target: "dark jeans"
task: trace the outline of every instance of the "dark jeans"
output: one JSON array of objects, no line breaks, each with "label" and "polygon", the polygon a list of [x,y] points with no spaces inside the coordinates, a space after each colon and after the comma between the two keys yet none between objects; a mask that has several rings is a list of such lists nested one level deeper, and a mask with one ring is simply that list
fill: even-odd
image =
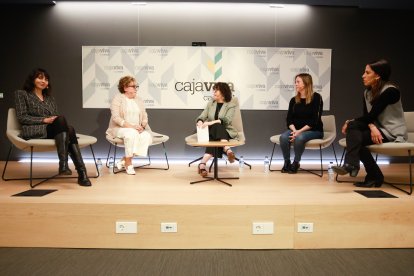
[{"label": "dark jeans", "polygon": [[[230,136],[223,125],[217,123],[210,126],[209,127],[209,140],[212,141],[219,141],[223,139],[228,140],[232,139],[231,138]],[[214,148],[210,147],[208,147],[205,152],[213,156],[214,156]],[[217,152],[217,156],[218,158],[222,158],[223,152],[223,148],[218,148]]]},{"label": "dark jeans", "polygon": [[[319,139],[323,138],[323,132],[319,131],[315,131],[309,130],[310,131],[305,131],[295,138],[293,145],[294,152],[295,154],[294,161],[299,162],[304,151],[306,142],[313,139]],[[290,151],[291,143],[289,140],[289,135],[290,137],[292,131],[290,130],[286,130],[280,137],[280,146],[283,154],[284,160],[290,160]]]},{"label": "dark jeans", "polygon": [[[383,175],[374,158],[369,150],[366,146],[373,144],[371,137],[371,132],[367,124],[357,121],[350,121],[348,124],[346,136],[347,148],[346,147],[345,163],[355,166],[359,166],[360,160],[364,165],[365,169],[367,173],[366,180],[374,180],[383,179]],[[383,134],[383,142],[388,142],[388,141]]]},{"label": "dark jeans", "polygon": [[78,139],[77,141],[76,133],[73,127],[67,124],[67,122],[64,116],[58,116],[54,121],[53,123],[47,125],[47,138],[52,139],[58,134],[63,132],[67,132],[68,134],[69,140],[69,144],[78,144]]}]

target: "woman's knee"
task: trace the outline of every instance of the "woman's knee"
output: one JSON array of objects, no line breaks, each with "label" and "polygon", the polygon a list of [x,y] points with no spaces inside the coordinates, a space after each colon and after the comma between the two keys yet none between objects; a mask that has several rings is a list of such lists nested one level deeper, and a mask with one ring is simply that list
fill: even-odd
[{"label": "woman's knee", "polygon": [[296,136],[294,142],[294,144],[303,145],[309,140],[303,135],[298,135],[300,136]]},{"label": "woman's knee", "polygon": [[56,119],[52,122],[55,124],[60,126],[64,128],[68,128],[68,126],[67,121],[65,117],[61,115],[57,116]]},{"label": "woman's knee", "polygon": [[282,134],[281,134],[279,139],[280,143],[284,143],[289,142],[290,138],[289,139],[290,134],[286,132]]}]

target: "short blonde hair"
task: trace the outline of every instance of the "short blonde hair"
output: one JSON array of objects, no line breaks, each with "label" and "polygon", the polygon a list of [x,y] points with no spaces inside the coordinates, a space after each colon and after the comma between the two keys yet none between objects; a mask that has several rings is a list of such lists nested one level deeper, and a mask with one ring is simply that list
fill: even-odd
[{"label": "short blonde hair", "polygon": [[123,94],[124,92],[125,94],[124,88],[129,85],[130,82],[136,82],[136,79],[134,77],[130,76],[126,76],[122,77],[119,81],[118,88],[119,92]]}]

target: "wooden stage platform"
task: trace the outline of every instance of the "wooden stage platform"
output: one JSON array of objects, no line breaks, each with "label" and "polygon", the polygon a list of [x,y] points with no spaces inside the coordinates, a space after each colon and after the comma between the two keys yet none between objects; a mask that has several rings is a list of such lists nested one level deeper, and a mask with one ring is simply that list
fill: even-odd
[{"label": "wooden stage platform", "polygon": [[[414,198],[386,185],[378,189],[399,197],[395,198],[366,198],[353,190],[373,190],[357,188],[350,183],[329,183],[325,174],[323,178],[304,172],[293,175],[277,172],[263,173],[263,165],[253,165],[252,171],[245,167],[238,180],[228,180],[234,187],[229,187],[217,181],[212,181],[190,185],[190,181],[200,179],[194,164],[190,168],[184,163],[171,165],[169,171],[138,169],[135,177],[124,173],[109,174],[105,167],[102,177],[92,179],[93,187],[80,187],[74,179],[48,181],[35,189],[57,189],[57,191],[42,197],[16,197],[12,195],[28,190],[27,181],[0,181],[0,246],[5,247],[117,248],[164,249],[280,249],[349,248],[414,248]],[[397,181],[407,181],[407,165],[403,164],[381,165],[387,179]],[[115,234],[116,221],[137,221],[139,230],[134,234]],[[274,222],[274,233],[266,235],[252,235],[252,222]],[[10,176],[26,175],[30,167],[27,163],[10,162]],[[239,176],[238,166],[234,164],[226,165],[220,161],[219,176]],[[177,222],[178,233],[161,233],[161,222]],[[313,223],[313,233],[297,233],[298,223]],[[57,164],[35,164],[39,172],[55,172]],[[93,172],[93,164],[88,164],[88,170]],[[3,169],[4,162],[0,162],[0,168]]]}]

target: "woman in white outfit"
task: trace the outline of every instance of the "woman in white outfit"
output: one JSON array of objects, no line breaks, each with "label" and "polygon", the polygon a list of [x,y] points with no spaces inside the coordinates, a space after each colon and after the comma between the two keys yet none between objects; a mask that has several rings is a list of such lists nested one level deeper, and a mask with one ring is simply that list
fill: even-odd
[{"label": "woman in white outfit", "polygon": [[148,117],[142,99],[136,94],[139,87],[134,77],[130,76],[126,76],[119,79],[118,89],[120,93],[113,98],[110,109],[111,109],[111,117],[108,129],[106,133],[113,136],[124,140],[125,151],[125,155],[121,160],[116,163],[118,169],[126,169],[127,174],[131,175],[135,175],[135,171],[131,161],[134,156],[147,156],[148,148],[152,141],[152,137],[148,128]]}]

